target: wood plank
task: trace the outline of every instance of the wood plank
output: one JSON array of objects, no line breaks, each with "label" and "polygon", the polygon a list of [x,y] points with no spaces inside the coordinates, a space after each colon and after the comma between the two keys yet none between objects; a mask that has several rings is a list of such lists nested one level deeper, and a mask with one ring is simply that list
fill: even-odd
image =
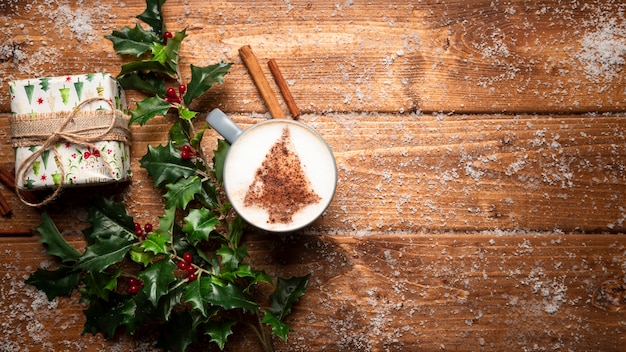
[{"label": "wood plank", "polygon": [[[222,60],[235,63],[225,82],[200,99],[192,108],[204,112],[220,106],[244,128],[269,116],[236,50],[249,43],[270,77],[265,61],[275,58],[303,114],[300,119],[318,130],[333,148],[339,168],[338,193],[324,216],[307,230],[289,235],[269,235],[251,230],[244,235],[254,267],[282,277],[312,273],[309,289],[287,321],[294,330],[287,342],[275,341],[278,351],[545,350],[574,350],[623,351],[626,344],[626,173],[625,65],[626,3],[619,1],[505,1],[422,0],[386,1],[275,0],[168,1],[164,11],[170,30],[188,29],[181,62],[203,66]],[[145,6],[145,0],[59,1],[36,0],[0,2],[0,92],[11,79],[105,71],[116,73],[123,62],[103,36],[125,25],[133,25]],[[99,351],[155,351],[149,335],[104,341],[101,336],[81,335],[84,307],[74,299],[62,298],[49,303],[43,294],[23,283],[28,274],[52,263],[32,230],[39,224],[41,211],[23,206],[6,186],[0,190],[14,209],[14,216],[0,219],[0,350]],[[133,130],[132,182],[114,187],[64,190],[63,197],[46,208],[65,237],[76,249],[84,246],[80,231],[87,227],[85,205],[102,194],[119,197],[139,222],[158,223],[163,201],[138,163],[148,145],[163,143],[172,120],[165,117]],[[9,144],[9,100],[0,98],[0,165],[12,164],[13,152]],[[260,350],[253,333],[242,328],[227,351]],[[202,146],[208,152],[214,148],[218,135],[208,132]],[[205,340],[192,351],[218,350]],[[130,105],[142,96],[128,91]]]},{"label": "wood plank", "polygon": [[[618,233],[626,231],[626,135],[626,120],[620,116],[567,116],[413,115],[409,116],[374,114],[365,116],[324,115],[304,115],[300,120],[316,128],[334,150],[339,172],[339,182],[336,195],[324,217],[309,228],[311,232],[368,233],[426,232],[529,231],[592,232]],[[102,189],[105,194],[114,194],[121,190],[131,209],[153,221],[161,214],[162,202],[144,171],[139,166],[139,159],[146,153],[147,145],[164,143],[170,121],[160,117],[146,126],[133,128],[134,144],[132,148],[134,180],[127,188]],[[6,230],[37,226],[38,218],[32,211],[18,204],[16,197],[7,192],[7,199],[17,208],[13,218],[1,218],[0,223]],[[61,202],[77,211],[87,202],[81,190],[67,190]],[[211,130],[204,139],[204,150],[212,151],[219,137]],[[264,117],[252,118],[246,115],[233,115],[234,119],[244,128]],[[14,155],[8,145],[0,147],[0,163],[10,163]],[[0,133],[8,133],[7,114],[0,118]]]},{"label": "wood plank", "polygon": [[[623,44],[626,4],[622,2],[590,1],[585,3],[553,1],[532,2],[517,0],[499,3],[487,0],[469,2],[465,1],[340,2],[327,0],[186,2],[170,1],[165,8],[169,29],[187,29],[189,36],[182,50],[182,64],[206,65],[222,60],[236,63],[223,86],[218,87],[195,107],[201,111],[220,106],[230,112],[266,112],[265,108],[237,53],[239,46],[250,44],[262,63],[267,77],[271,77],[265,62],[273,57],[279,65],[303,113],[321,113],[367,111],[391,112],[434,111],[465,113],[491,113],[612,112],[623,111],[626,105]],[[14,79],[99,71],[118,72],[121,62],[104,36],[125,25],[134,25],[135,15],[143,11],[144,0],[129,0],[119,4],[109,0],[98,5],[70,2],[45,2],[33,0],[25,2],[11,1],[0,8],[1,28],[0,87]],[[2,99],[0,111],[9,112],[9,101]]]},{"label": "wood plank", "polygon": [[[342,235],[307,235],[283,236],[251,234],[246,237],[254,265],[274,275],[284,276],[312,274],[308,292],[296,306],[288,322],[294,329],[286,343],[276,341],[277,351],[398,351],[421,350],[528,350],[541,349],[618,351],[625,345],[626,299],[615,305],[608,305],[599,295],[599,289],[606,280],[615,280],[623,285],[626,239],[623,235],[527,234],[494,234],[477,235],[417,234],[354,237]],[[92,351],[109,350],[154,351],[145,340],[134,341],[125,337],[109,342],[90,335],[80,336],[84,319],[81,311],[84,307],[72,300],[64,298],[48,303],[44,295],[23,284],[24,277],[46,260],[40,245],[34,239],[22,238],[3,244],[3,254],[0,258],[0,312],[4,320],[0,327],[0,346],[5,350],[38,350],[43,342],[49,351],[71,350]],[[258,350],[254,337],[244,332],[246,338],[234,339],[229,351]],[[195,350],[208,351],[205,345]]]}]

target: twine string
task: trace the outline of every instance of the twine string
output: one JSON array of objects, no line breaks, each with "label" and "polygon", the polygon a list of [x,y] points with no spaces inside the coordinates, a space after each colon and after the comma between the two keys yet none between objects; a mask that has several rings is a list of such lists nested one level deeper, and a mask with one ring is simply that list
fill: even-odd
[{"label": "twine string", "polygon": [[[16,172],[16,192],[22,202],[27,205],[37,207],[43,206],[49,203],[58,197],[65,183],[66,170],[61,160],[61,156],[56,148],[51,148],[60,141],[64,141],[79,145],[99,151],[93,142],[101,140],[114,129],[119,127],[117,123],[117,109],[110,100],[100,97],[94,97],[82,101],[71,110],[66,116],[56,131],[49,135],[41,147],[22,162]],[[54,159],[61,173],[61,181],[52,194],[45,198],[42,202],[36,203],[29,202],[24,198],[18,185],[18,182],[25,182],[26,172],[33,166],[35,161],[47,150],[52,149],[54,155]],[[89,134],[88,132],[102,129],[102,126],[97,126],[76,130],[64,131],[80,111],[82,106],[86,105],[95,101],[105,101],[111,108],[111,121],[107,128],[103,132],[95,134]],[[115,172],[109,162],[104,158],[101,158],[111,175]],[[26,136],[31,138],[46,137],[36,134]]]}]

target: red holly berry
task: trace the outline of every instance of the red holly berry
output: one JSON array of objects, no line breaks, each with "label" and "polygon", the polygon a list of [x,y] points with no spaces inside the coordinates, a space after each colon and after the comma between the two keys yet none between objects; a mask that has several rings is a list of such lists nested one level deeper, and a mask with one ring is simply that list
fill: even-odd
[{"label": "red holly berry", "polygon": [[139,223],[135,223],[134,225],[135,227],[134,234],[138,237],[144,237],[145,235],[144,231]]},{"label": "red holly berry", "polygon": [[193,259],[193,255],[191,253],[187,252],[183,254],[183,260],[188,263],[191,263]]},{"label": "red holly berry", "polygon": [[167,97],[176,98],[178,97],[176,92],[174,88],[170,87],[168,89],[167,87],[166,93]]},{"label": "red holly berry", "polygon": [[194,152],[193,151],[191,147],[192,146],[187,145],[183,145],[181,148],[182,151]]},{"label": "red holly berry", "polygon": [[188,151],[183,150],[182,152],[181,150],[181,159],[186,160],[190,159],[192,157],[192,153]]},{"label": "red holly berry", "polygon": [[167,31],[163,33],[164,40],[165,44],[167,44],[167,40],[171,38],[173,38],[173,34],[171,32]]},{"label": "red holly berry", "polygon": [[128,293],[133,295],[138,293],[140,288],[138,285],[130,285],[128,288]]},{"label": "red holly berry", "polygon": [[175,103],[179,103],[181,102],[180,98],[176,96],[177,97],[171,97],[167,96],[163,99],[169,103],[173,104]]},{"label": "red holly berry", "polygon": [[131,286],[143,286],[143,282],[140,280],[136,278],[132,277],[128,277],[127,280],[128,285]]},{"label": "red holly berry", "polygon": [[187,270],[186,270],[189,276],[190,275],[195,274],[196,272],[196,267],[193,266],[195,265],[189,264],[188,265]]},{"label": "red holly berry", "polygon": [[195,281],[197,278],[196,274],[194,273],[190,274],[189,274],[187,278],[188,278],[188,281]]},{"label": "red holly berry", "polygon": [[147,234],[151,233],[152,231],[153,233],[153,225],[150,223],[146,223],[144,226],[144,232]]},{"label": "red holly berry", "polygon": [[186,262],[184,261],[180,261],[177,263],[177,267],[182,270],[187,271],[190,265]]},{"label": "red holly berry", "polygon": [[179,92],[180,95],[184,95],[187,89],[186,85],[184,84],[180,84],[178,88]]}]

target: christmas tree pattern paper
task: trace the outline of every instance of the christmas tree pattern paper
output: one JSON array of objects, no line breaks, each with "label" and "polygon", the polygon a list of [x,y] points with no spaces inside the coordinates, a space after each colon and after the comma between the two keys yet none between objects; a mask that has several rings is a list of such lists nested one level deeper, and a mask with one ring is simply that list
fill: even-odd
[{"label": "christmas tree pattern paper", "polygon": [[[37,190],[57,187],[62,182],[67,186],[90,185],[123,181],[130,177],[130,168],[129,145],[119,141],[99,141],[94,143],[95,148],[67,142],[57,143],[54,147],[59,156],[59,160],[50,151],[44,151],[28,171],[24,180],[20,180],[18,186],[23,189]],[[28,79],[9,82],[12,115],[27,114],[35,118],[40,114],[71,111],[82,102],[88,99],[98,97],[108,100],[117,110],[126,111],[124,92],[112,76],[105,73],[89,74]],[[17,170],[21,164],[42,146],[19,146],[15,148],[15,165]],[[81,111],[111,110],[111,106],[104,100],[97,100],[81,106]],[[63,180],[60,164],[66,174]]]},{"label": "christmas tree pattern paper", "polygon": [[[106,73],[95,73],[91,74],[27,79],[10,82],[11,110],[13,114],[43,113],[49,112],[70,111],[82,101],[94,97],[107,97],[119,110],[126,111],[124,92],[113,77]],[[101,102],[95,102],[87,105],[83,108],[88,110],[109,109],[108,104]]]}]

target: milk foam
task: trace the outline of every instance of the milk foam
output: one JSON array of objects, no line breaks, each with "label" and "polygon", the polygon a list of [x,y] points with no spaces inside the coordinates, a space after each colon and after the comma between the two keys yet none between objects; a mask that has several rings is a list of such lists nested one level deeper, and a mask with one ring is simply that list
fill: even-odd
[{"label": "milk foam", "polygon": [[[301,228],[309,224],[322,214],[331,201],[335,191],[337,179],[337,174],[334,156],[327,145],[316,132],[302,125],[290,120],[275,120],[266,121],[248,128],[231,147],[226,158],[224,172],[224,187],[230,201],[237,212],[248,222],[260,228],[271,231],[289,231]],[[285,127],[289,128],[292,150],[299,158],[301,167],[307,177],[312,191],[322,199],[314,204],[307,205],[292,215],[290,223],[270,223],[268,211],[261,206],[244,206],[244,200],[249,188],[255,180],[255,174],[266,159],[268,152],[281,138]]]}]

